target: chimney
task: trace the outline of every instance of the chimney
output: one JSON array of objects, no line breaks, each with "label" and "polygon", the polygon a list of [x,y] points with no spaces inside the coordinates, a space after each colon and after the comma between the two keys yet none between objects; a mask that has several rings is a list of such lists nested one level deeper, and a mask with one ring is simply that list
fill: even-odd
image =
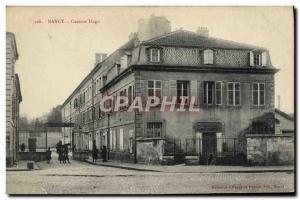
[{"label": "chimney", "polygon": [[137,35],[139,40],[142,41],[143,41],[154,38],[155,37],[163,35],[168,33],[171,32],[171,25],[170,21],[165,18],[167,17],[161,16],[156,16],[152,14],[150,17],[151,18],[145,19],[143,18],[138,20],[138,28]]},{"label": "chimney", "polygon": [[102,62],[107,56],[107,54],[105,53],[96,53],[95,56],[95,65],[97,65],[97,64]]},{"label": "chimney", "polygon": [[197,34],[203,37],[209,37],[209,31],[207,27],[198,27],[198,29],[196,31]]},{"label": "chimney", "polygon": [[129,36],[128,35],[129,39],[130,40],[137,37],[137,33],[135,32],[131,32]]}]

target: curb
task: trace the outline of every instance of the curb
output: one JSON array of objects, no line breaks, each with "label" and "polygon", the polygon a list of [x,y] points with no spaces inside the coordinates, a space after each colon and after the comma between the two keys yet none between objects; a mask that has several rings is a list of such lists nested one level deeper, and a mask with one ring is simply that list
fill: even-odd
[{"label": "curb", "polygon": [[157,170],[143,169],[131,167],[119,166],[107,164],[95,163],[92,162],[87,160],[82,161],[90,164],[106,167],[110,167],[122,169],[139,171],[156,172],[173,173],[277,173],[281,172],[292,173],[294,172],[294,169],[274,170],[270,169],[271,170],[249,170],[231,171],[211,171],[189,172],[173,172],[161,171]]},{"label": "curb", "polygon": [[40,169],[30,169],[32,170],[28,169],[24,168],[25,169],[6,169],[6,171],[35,171]]},{"label": "curb", "polygon": [[90,161],[86,160],[83,161],[85,162],[93,165],[97,165],[105,167],[110,167],[123,169],[130,170],[140,171],[155,172],[162,172],[164,171],[153,170],[147,169],[143,169],[131,167],[119,166],[107,164],[94,163]]},{"label": "curb", "polygon": [[233,171],[217,171],[214,173],[273,173],[271,172],[275,173],[282,172],[292,173],[295,171],[292,169],[290,170],[286,169],[284,170],[249,170]]}]

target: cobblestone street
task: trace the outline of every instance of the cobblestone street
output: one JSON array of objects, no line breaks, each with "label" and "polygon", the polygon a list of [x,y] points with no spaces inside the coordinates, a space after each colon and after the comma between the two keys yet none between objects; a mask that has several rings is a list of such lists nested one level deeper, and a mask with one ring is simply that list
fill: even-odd
[{"label": "cobblestone street", "polygon": [[[7,193],[10,194],[180,194],[211,193],[223,193],[264,192],[292,192],[294,183],[294,174],[289,172],[283,172],[245,173],[241,172],[233,173],[204,173],[184,171],[164,172],[158,172],[140,171],[93,165],[83,162],[75,161],[71,161],[71,164],[59,164],[55,157],[51,164],[43,162],[37,163],[41,170],[27,171],[7,171]],[[184,166],[188,169],[190,166]]]}]

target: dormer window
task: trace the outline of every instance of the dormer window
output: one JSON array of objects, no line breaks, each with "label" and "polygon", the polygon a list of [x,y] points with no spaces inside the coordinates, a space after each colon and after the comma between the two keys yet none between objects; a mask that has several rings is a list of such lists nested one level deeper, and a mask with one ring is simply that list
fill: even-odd
[{"label": "dormer window", "polygon": [[150,62],[160,62],[160,49],[155,48],[151,48],[153,49],[150,49]]},{"label": "dormer window", "polygon": [[105,86],[107,80],[107,76],[104,75],[102,78],[102,86]]},{"label": "dormer window", "polygon": [[121,71],[121,64],[117,63],[115,64],[116,70],[117,75],[119,75]]},{"label": "dormer window", "polygon": [[261,54],[256,53],[253,55],[254,61],[253,59],[254,65],[261,65]]},{"label": "dormer window", "polygon": [[267,66],[267,53],[264,51],[250,51],[250,66]]},{"label": "dormer window", "polygon": [[209,49],[207,49],[203,51],[203,64],[213,64],[214,60],[212,59],[214,59],[214,55],[212,54],[214,54],[213,50]]}]

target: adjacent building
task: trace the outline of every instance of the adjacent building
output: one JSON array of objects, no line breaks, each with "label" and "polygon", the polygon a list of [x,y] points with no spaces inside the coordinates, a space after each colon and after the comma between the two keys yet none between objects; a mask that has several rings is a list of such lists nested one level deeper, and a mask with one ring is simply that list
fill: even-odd
[{"label": "adjacent building", "polygon": [[[45,130],[38,130],[32,131],[34,130],[29,130],[27,131],[23,130],[19,132],[19,141],[20,147],[23,143],[25,147],[25,151],[29,151],[29,146],[30,140],[34,140],[35,141],[34,144],[36,151],[45,151],[46,147],[46,135]],[[59,141],[63,141],[62,133],[60,132],[52,131],[48,131],[47,134],[47,147],[54,148],[55,148],[57,144]]]},{"label": "adjacent building", "polygon": [[18,58],[18,53],[17,49],[16,40],[14,34],[10,32],[6,32],[6,165],[9,166],[13,164],[17,161],[17,155],[19,143],[18,139],[19,127],[19,105],[22,100],[20,85],[18,74],[15,73],[15,63]]},{"label": "adjacent building", "polygon": [[[109,158],[129,162],[156,163],[162,163],[168,160],[181,160],[194,155],[201,156],[206,159],[210,155],[220,158],[246,153],[244,135],[253,133],[274,135],[275,131],[274,84],[274,74],[278,71],[272,64],[269,53],[266,48],[210,37],[208,29],[200,26],[196,32],[181,30],[171,31],[171,25],[167,18],[152,16],[148,19],[139,20],[138,32],[131,34],[128,41],[110,55],[102,54],[96,54],[96,64],[94,68],[85,78],[65,101],[62,106],[62,121],[75,123],[75,129],[66,128],[62,130],[74,145],[74,151],[91,151],[94,143],[99,150],[103,145],[109,149]],[[99,101],[107,96],[127,96],[131,102],[137,97],[144,99],[155,96],[160,98],[176,96],[175,106],[190,106],[191,101],[182,102],[181,98],[196,97],[193,106],[197,111],[160,111],[160,107],[154,107],[148,112],[133,111],[129,112],[126,106],[120,111],[102,112]]]}]

